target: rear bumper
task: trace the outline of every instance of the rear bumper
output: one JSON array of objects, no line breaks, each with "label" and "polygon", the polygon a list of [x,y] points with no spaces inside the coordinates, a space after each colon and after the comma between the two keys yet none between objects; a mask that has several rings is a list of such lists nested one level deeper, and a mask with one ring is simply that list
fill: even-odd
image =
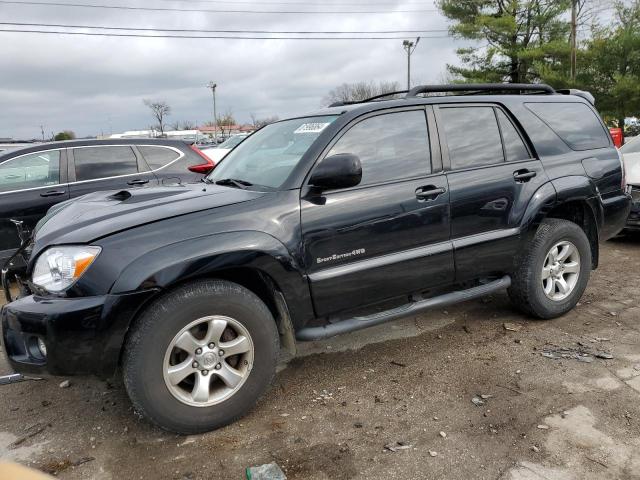
[{"label": "rear bumper", "polygon": [[[107,377],[115,372],[124,338],[130,323],[145,302],[155,294],[157,289],[129,294],[76,298],[44,298],[31,295],[17,300],[3,307],[0,316],[2,323],[2,336],[9,363],[14,370],[21,373],[60,375],[93,374]],[[46,348],[46,358],[38,347],[38,340],[44,341]]]},{"label": "rear bumper", "polygon": [[631,194],[624,194],[602,199],[603,217],[604,221],[600,233],[600,240],[607,240],[615,236],[625,227],[631,208]]}]

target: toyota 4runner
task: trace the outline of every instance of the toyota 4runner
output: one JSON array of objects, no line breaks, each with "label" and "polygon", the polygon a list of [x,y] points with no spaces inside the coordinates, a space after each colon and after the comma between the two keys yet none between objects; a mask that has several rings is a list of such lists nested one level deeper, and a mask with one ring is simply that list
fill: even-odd
[{"label": "toyota 4runner", "polygon": [[[277,122],[260,129],[235,148],[201,184],[92,193],[54,206],[18,250],[28,263],[27,275],[19,278],[21,296],[2,308],[2,330],[6,356],[18,372],[59,375],[88,374],[108,376],[121,369],[127,391],[136,410],[161,427],[181,433],[203,432],[229,423],[249,410],[272,380],[280,353],[295,354],[295,342],[321,339],[506,289],[515,306],[531,318],[550,319],[572,310],[585,290],[591,270],[598,266],[599,243],[621,231],[631,207],[620,157],[587,92],[557,92],[547,85],[452,85],[415,87],[402,98],[333,105],[316,113]],[[6,296],[12,271],[3,271]]]}]

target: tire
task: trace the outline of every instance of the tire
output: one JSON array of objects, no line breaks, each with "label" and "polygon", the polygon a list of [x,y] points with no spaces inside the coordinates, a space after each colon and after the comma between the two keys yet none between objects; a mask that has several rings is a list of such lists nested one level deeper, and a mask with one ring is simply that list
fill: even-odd
[{"label": "tire", "polygon": [[[161,428],[181,434],[201,433],[225,426],[247,413],[254,405],[270,384],[274,376],[279,348],[279,339],[275,321],[266,305],[252,292],[241,286],[227,281],[203,280],[184,285],[155,300],[134,323],[126,340],[123,359],[123,374],[125,387],[136,411]],[[179,383],[175,383],[190,367],[193,371]],[[234,351],[244,349],[248,351],[233,356]],[[200,356],[196,355],[198,349],[192,346],[199,346]],[[200,345],[213,338],[219,339]],[[229,385],[223,379],[230,378]],[[229,352],[221,351],[224,346]]]},{"label": "tire", "polygon": [[[519,259],[519,263],[516,267],[508,293],[513,304],[525,313],[539,319],[549,319],[558,317],[573,309],[583,294],[589,279],[592,263],[592,258],[590,242],[582,229],[575,223],[561,219],[550,218],[544,220],[539,226],[531,243]],[[548,287],[557,277],[559,267],[548,267],[554,265],[551,251],[556,245],[560,245],[559,252],[565,252],[564,247],[571,245],[577,250],[577,255],[572,255],[567,262],[567,270],[576,270],[578,275],[568,294],[563,293],[558,284],[549,288]],[[569,279],[565,284],[571,286],[574,279],[570,274],[562,273],[566,270],[560,270],[560,275]],[[573,264],[578,258],[578,268]],[[550,292],[545,294],[545,287]],[[543,276],[548,278],[543,281]]]}]

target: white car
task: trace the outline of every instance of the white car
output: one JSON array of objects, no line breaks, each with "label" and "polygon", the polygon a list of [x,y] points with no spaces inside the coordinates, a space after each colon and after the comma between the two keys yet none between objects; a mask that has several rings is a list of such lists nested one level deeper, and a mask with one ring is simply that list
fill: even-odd
[{"label": "white car", "polygon": [[640,230],[640,136],[636,136],[628,139],[626,143],[619,149],[623,157],[626,174],[626,183],[631,186],[632,200],[632,205],[631,212],[628,218],[626,228],[628,230]]},{"label": "white car", "polygon": [[246,138],[249,134],[237,134],[231,136],[225,141],[216,147],[210,148],[204,148],[200,150],[217,164],[225,155]]}]

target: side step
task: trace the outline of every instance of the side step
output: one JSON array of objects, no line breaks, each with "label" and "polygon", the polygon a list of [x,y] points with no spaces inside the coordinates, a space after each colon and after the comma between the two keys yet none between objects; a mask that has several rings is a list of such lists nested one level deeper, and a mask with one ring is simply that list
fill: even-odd
[{"label": "side step", "polygon": [[507,288],[511,285],[511,279],[508,275],[488,283],[464,290],[452,292],[431,298],[414,302],[389,310],[366,316],[356,317],[323,326],[303,328],[296,333],[296,339],[300,341],[311,341],[329,338],[341,334],[359,330],[384,323],[424,311],[428,309],[442,307],[481,297],[499,290]]}]

